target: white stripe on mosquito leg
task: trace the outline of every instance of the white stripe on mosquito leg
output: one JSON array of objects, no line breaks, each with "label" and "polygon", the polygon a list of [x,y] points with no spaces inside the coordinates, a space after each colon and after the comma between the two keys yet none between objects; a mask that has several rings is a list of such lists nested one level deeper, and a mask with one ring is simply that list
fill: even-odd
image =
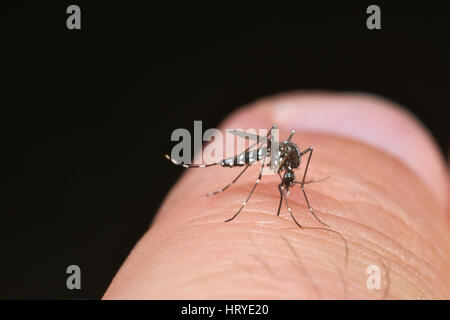
[{"label": "white stripe on mosquito leg", "polygon": [[189,165],[185,164],[183,164],[181,165],[185,168],[189,168]]},{"label": "white stripe on mosquito leg", "polygon": [[241,154],[237,159],[236,163],[239,164],[244,164],[245,162],[245,154]]}]

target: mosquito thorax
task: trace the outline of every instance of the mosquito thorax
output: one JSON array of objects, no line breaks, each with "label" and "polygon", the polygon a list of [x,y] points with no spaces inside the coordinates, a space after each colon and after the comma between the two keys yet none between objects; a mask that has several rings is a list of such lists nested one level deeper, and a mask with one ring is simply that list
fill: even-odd
[{"label": "mosquito thorax", "polygon": [[280,158],[284,158],[287,157],[281,169],[284,170],[291,168],[292,169],[298,168],[300,166],[300,162],[301,156],[300,151],[297,146],[293,143],[285,141],[285,142],[280,145]]}]

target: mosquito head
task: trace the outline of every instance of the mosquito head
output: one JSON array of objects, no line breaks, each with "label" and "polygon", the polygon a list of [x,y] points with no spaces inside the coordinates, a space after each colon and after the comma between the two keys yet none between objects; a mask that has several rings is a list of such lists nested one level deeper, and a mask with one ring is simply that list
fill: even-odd
[{"label": "mosquito head", "polygon": [[293,171],[289,171],[288,173],[287,171],[284,177],[284,183],[289,186],[290,185],[294,182],[296,178],[294,173]]}]

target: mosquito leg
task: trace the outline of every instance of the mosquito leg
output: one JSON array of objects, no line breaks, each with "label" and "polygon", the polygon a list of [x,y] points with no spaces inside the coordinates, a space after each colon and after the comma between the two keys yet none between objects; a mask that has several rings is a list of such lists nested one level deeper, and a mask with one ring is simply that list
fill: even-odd
[{"label": "mosquito leg", "polygon": [[234,180],[223,188],[214,192],[210,193],[204,195],[204,197],[207,197],[215,195],[224,191],[229,187],[235,183],[242,175],[250,166],[252,164],[247,164],[244,168]]},{"label": "mosquito leg", "polygon": [[324,225],[328,227],[331,227],[325,223],[318,218],[310,204],[308,198],[304,189],[305,180],[310,161],[313,151],[313,147],[309,147],[309,148],[302,152],[301,151],[301,156],[302,156],[307,153],[309,153],[308,159],[306,165],[304,172],[303,178],[301,183],[301,187],[305,200],[310,211],[317,221]]},{"label": "mosquito leg", "polygon": [[181,166],[185,168],[203,168],[212,166],[219,165],[219,163],[205,164],[197,165],[191,164],[179,163],[168,155],[169,154],[165,154],[165,158],[171,161],[173,164]]},{"label": "mosquito leg", "polygon": [[280,194],[280,200],[278,209],[277,214],[277,216],[279,216],[282,203],[283,197],[283,187],[282,189],[284,177],[286,174],[286,170],[285,172],[283,176],[283,178],[278,170],[278,174],[281,180],[281,182],[278,186],[278,187]]},{"label": "mosquito leg", "polygon": [[300,223],[296,220],[289,205],[287,198],[286,189],[282,186],[281,188],[283,192],[284,197],[286,205],[291,216],[295,223],[299,228],[303,228]]},{"label": "mosquito leg", "polygon": [[225,220],[225,222],[228,222],[234,219],[242,210],[248,202],[254,191],[256,187],[259,183],[261,180],[262,175],[266,159],[267,154],[266,153],[263,159],[261,167],[260,172],[256,181],[250,193],[247,198],[243,203],[240,208],[234,216],[229,219]]},{"label": "mosquito leg", "polygon": [[277,216],[279,216],[281,208],[283,197],[282,185],[281,182],[278,186],[279,191],[280,193],[280,197],[279,206],[277,212]]}]

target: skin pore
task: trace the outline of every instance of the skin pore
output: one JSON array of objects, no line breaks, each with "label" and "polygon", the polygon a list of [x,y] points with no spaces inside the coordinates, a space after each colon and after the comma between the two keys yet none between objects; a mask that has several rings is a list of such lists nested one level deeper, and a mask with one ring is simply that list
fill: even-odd
[{"label": "skin pore", "polygon": [[[280,129],[280,139],[288,137],[291,129],[297,130],[292,140],[303,150],[313,145],[314,149],[307,178],[317,180],[330,176],[327,180],[306,185],[305,190],[316,213],[333,231],[312,228],[324,228],[309,212],[299,185],[291,188],[288,200],[296,219],[306,228],[300,230],[289,215],[284,201],[280,216],[276,216],[280,196],[277,188],[280,178],[276,175],[264,175],[246,207],[233,221],[224,223],[237,211],[255,183],[260,167],[256,164],[251,166],[238,181],[224,192],[207,198],[201,196],[226,186],[243,169],[215,167],[187,170],[165,199],[151,227],[134,248],[105,293],[104,299],[433,299],[450,298],[450,227],[448,207],[448,171],[431,137],[412,116],[388,101],[362,94],[312,93],[282,95],[259,101],[234,113],[220,128],[269,128],[275,123]],[[380,289],[369,289],[367,282],[374,265],[380,272]],[[305,163],[305,158],[295,174],[301,180]]]}]

